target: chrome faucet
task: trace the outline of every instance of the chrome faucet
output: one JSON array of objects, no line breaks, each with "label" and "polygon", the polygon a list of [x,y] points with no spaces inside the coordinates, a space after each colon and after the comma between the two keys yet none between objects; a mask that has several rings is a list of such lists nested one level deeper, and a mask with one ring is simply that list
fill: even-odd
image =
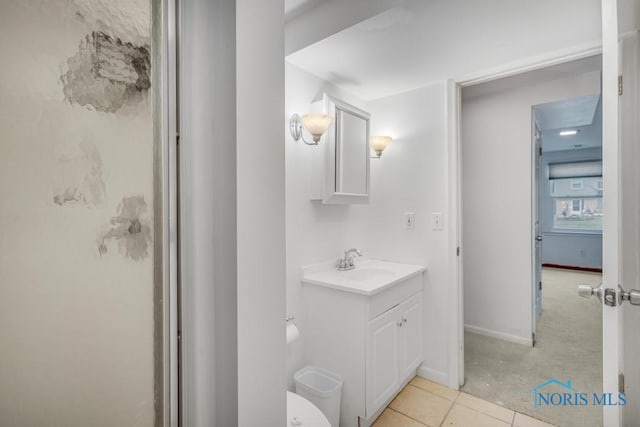
[{"label": "chrome faucet", "polygon": [[344,257],[337,260],[336,262],[336,266],[339,271],[346,271],[354,269],[355,267],[353,256],[350,254],[354,254],[358,256],[363,256],[362,252],[355,248],[352,248],[344,252]]}]

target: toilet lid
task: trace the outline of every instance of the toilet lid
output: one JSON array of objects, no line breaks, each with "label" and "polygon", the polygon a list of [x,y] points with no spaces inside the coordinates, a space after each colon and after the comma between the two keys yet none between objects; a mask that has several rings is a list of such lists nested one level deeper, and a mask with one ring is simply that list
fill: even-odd
[{"label": "toilet lid", "polygon": [[287,423],[286,427],[331,427],[331,426],[324,414],[314,405],[309,401],[302,397],[294,393],[287,391]]}]

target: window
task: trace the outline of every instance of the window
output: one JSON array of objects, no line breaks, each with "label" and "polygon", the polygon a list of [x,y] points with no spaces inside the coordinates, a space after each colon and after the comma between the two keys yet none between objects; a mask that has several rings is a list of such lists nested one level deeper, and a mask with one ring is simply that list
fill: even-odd
[{"label": "window", "polygon": [[603,208],[602,198],[603,190],[603,185],[601,167],[601,162],[575,162],[549,165],[549,179],[553,210],[553,230],[567,232],[601,232],[602,228]]}]

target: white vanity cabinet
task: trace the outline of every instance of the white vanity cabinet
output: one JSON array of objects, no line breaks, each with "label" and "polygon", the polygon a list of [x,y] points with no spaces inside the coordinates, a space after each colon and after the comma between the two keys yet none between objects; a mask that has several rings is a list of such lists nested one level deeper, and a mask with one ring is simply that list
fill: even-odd
[{"label": "white vanity cabinet", "polygon": [[[304,310],[300,326],[305,345],[305,364],[322,367],[343,377],[343,392],[341,406],[341,427],[370,426],[393,398],[415,374],[423,359],[423,267],[397,264],[406,267],[391,283],[380,287],[370,286],[354,280],[352,285],[347,281],[331,280],[320,274],[307,274],[303,279],[303,302]],[[381,270],[381,262],[377,262],[370,271]]]},{"label": "white vanity cabinet", "polygon": [[408,379],[412,378],[418,366],[422,363],[423,305],[422,298],[424,293],[420,292],[402,303],[368,322],[367,331],[366,372],[366,400],[367,414],[371,414],[391,400]]}]

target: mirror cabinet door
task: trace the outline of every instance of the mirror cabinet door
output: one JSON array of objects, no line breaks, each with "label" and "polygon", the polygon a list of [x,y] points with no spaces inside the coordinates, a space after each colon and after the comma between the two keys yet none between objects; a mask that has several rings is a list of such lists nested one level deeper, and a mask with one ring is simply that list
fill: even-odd
[{"label": "mirror cabinet door", "polygon": [[322,199],[324,204],[367,204],[369,200],[369,164],[370,160],[369,137],[370,116],[368,112],[328,95],[324,93],[323,100],[325,113],[334,116],[334,121],[328,131],[324,151],[326,153],[324,165],[324,189]]},{"label": "mirror cabinet door", "polygon": [[367,162],[368,150],[368,122],[366,118],[341,109],[336,107],[336,146],[335,167],[336,173],[335,192],[338,193],[367,196],[368,192],[368,167]]}]

